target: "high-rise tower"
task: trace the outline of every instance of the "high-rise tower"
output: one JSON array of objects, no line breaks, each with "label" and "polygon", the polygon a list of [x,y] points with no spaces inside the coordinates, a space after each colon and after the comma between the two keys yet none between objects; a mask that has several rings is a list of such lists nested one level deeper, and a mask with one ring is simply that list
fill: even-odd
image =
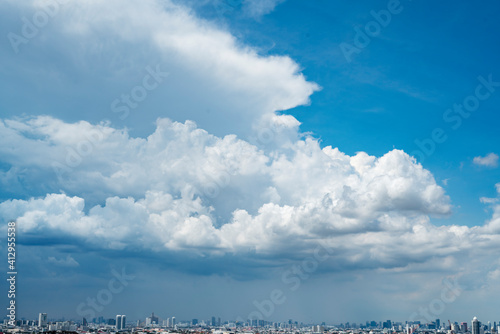
[{"label": "high-rise tower", "polygon": [[480,334],[480,323],[477,318],[478,317],[474,317],[472,321],[472,334]]},{"label": "high-rise tower", "polygon": [[122,315],[116,315],[116,321],[115,325],[117,330],[121,330],[122,329],[121,325],[122,327]]},{"label": "high-rise tower", "polygon": [[47,327],[47,313],[39,313],[39,317],[38,326],[41,327]]}]

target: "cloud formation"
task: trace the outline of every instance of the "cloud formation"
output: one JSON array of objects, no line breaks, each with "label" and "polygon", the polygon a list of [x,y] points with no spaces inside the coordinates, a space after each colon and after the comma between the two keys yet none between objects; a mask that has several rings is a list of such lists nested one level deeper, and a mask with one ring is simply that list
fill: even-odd
[{"label": "cloud formation", "polygon": [[[234,135],[217,137],[199,128],[191,121],[181,123],[159,118],[155,132],[145,138],[130,136],[126,130],[86,122],[68,123],[48,116],[1,121],[0,136],[10,139],[0,144],[0,153],[11,167],[0,175],[5,189],[17,189],[22,179],[33,187],[31,191],[42,195],[18,200],[7,200],[0,204],[0,216],[5,220],[16,219],[22,234],[77,240],[90,249],[186,253],[196,257],[238,256],[273,259],[276,266],[309,254],[319,242],[331,248],[334,254],[327,270],[358,268],[407,268],[412,264],[424,263],[438,257],[443,259],[473,252],[472,244],[480,240],[479,248],[490,247],[498,236],[498,205],[491,220],[484,227],[446,226],[436,227],[430,223],[430,216],[447,216],[452,211],[449,199],[430,173],[403,151],[393,150],[380,157],[374,157],[362,152],[349,156],[330,146],[321,148],[317,140],[308,136],[297,139],[286,132],[296,123],[281,122],[282,133],[276,136],[282,140],[267,152]],[[44,176],[46,182],[37,185],[30,177]]]},{"label": "cloud formation", "polygon": [[[51,7],[40,1],[15,2],[8,1],[0,6],[13,17],[24,17],[21,21],[9,20],[2,23],[14,38],[4,40],[5,46],[0,55],[12,87],[24,87],[23,94],[32,94],[32,100],[44,100],[42,107],[25,101],[11,110],[7,108],[4,115],[17,115],[20,107],[28,109],[30,114],[50,113],[62,119],[74,121],[74,115],[80,114],[95,122],[106,119],[119,126],[126,125],[146,135],[157,117],[166,117],[179,121],[194,119],[202,128],[219,135],[234,133],[244,137],[249,136],[254,126],[264,118],[271,117],[274,113],[309,103],[309,96],[320,87],[306,80],[298,64],[287,56],[261,56],[254,48],[242,45],[228,32],[219,28],[210,22],[199,18],[187,8],[168,1],[89,1],[68,1],[58,6],[55,14],[47,14]],[[169,74],[144,98],[137,96],[134,101],[133,89],[143,83],[153,68]],[[24,25],[33,25],[38,12],[50,18],[50,23],[37,28],[37,34],[31,38],[23,38]],[[128,94],[130,115],[125,121],[114,100],[127,101]],[[271,4],[252,2],[247,5],[252,8],[272,8]],[[40,57],[46,61],[43,67],[38,64]],[[12,96],[5,95],[7,106]],[[35,58],[29,56],[36,53],[39,57]]]},{"label": "cloud formation", "polygon": [[[4,166],[0,173],[3,192],[0,213],[3,219],[16,219],[25,235],[40,235],[60,243],[76,241],[91,249],[184,254],[201,258],[230,256],[275,259],[275,265],[307,255],[319,241],[335,250],[335,260],[330,263],[330,271],[345,268],[403,268],[413,263],[425,263],[437,256],[445,259],[470,250],[470,244],[479,237],[487,245],[493,237],[485,234],[497,232],[497,206],[491,221],[481,228],[458,226],[435,226],[430,223],[431,216],[448,216],[451,212],[450,200],[431,174],[403,151],[393,150],[377,158],[361,151],[352,157],[333,147],[321,147],[317,139],[300,134],[298,119],[277,112],[308,103],[310,95],[320,87],[307,81],[294,61],[285,56],[262,56],[250,47],[241,45],[231,34],[196,16],[188,9],[168,1],[89,1],[67,2],[36,37],[20,45],[17,57],[3,52],[7,71],[12,70],[12,85],[38,85],[50,108],[64,96],[73,96],[75,110],[57,105],[54,116],[7,117],[0,122],[0,152]],[[131,108],[129,117],[123,121],[112,109],[112,102],[132,92],[156,68],[169,73],[138,107]],[[34,13],[47,10],[43,3],[32,1],[21,4],[11,1],[2,5],[9,12],[21,11],[30,20]],[[245,1],[245,9],[260,17],[273,9],[281,1]],[[156,119],[156,128],[133,136],[127,128],[147,124]],[[475,163],[491,166],[499,159],[490,153],[486,158],[476,157]],[[13,33],[22,33],[22,26],[17,20],[3,22]],[[47,60],[44,68],[28,55],[34,50]],[[50,263],[72,265],[71,259],[62,260],[52,257]],[[84,114],[86,120],[69,121],[67,115]],[[37,76],[14,76],[22,66],[24,73],[37,72]],[[57,92],[47,91],[47,87],[58,87]]]},{"label": "cloud formation", "polygon": [[275,9],[276,6],[285,1],[286,0],[244,0],[244,7],[250,17],[258,18],[271,12]]},{"label": "cloud formation", "polygon": [[473,162],[475,164],[479,166],[494,168],[498,167],[499,156],[496,154],[492,152],[483,157],[479,156],[478,157],[474,157]]}]

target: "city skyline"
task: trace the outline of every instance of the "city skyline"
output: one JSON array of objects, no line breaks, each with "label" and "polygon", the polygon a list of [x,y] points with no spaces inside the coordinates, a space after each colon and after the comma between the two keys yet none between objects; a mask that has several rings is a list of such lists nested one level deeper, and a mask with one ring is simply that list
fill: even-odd
[{"label": "city skyline", "polygon": [[0,186],[0,223],[5,278],[0,284],[5,317],[37,319],[40,312],[70,319],[126,316],[125,320],[142,318],[145,308],[181,319],[291,319],[306,323],[402,319],[429,321],[437,319],[494,319],[500,306],[500,182],[500,43],[500,2],[492,0],[474,3],[385,0],[351,2],[319,0],[7,0],[0,2]]},{"label": "city skyline", "polygon": [[[393,320],[370,320],[355,322],[350,321],[337,323],[333,323],[326,321],[319,323],[305,323],[292,319],[277,321],[274,319],[222,319],[214,315],[206,319],[200,318],[193,318],[189,320],[176,320],[176,317],[171,315],[164,317],[159,316],[152,312],[150,316],[146,316],[136,319],[130,319],[127,323],[125,315],[119,314],[114,317],[109,317],[101,316],[90,319],[85,318],[81,319],[60,319],[56,318],[48,319],[47,313],[39,313],[37,327],[48,327],[49,324],[71,321],[79,325],[94,324],[98,325],[100,324],[113,326],[118,330],[133,327],[151,327],[174,328],[178,325],[182,327],[194,327],[198,326],[213,327],[228,327],[263,326],[299,326],[303,327],[324,325],[324,326],[344,328],[357,328],[361,329],[365,328],[377,328],[381,329],[402,326],[417,326],[414,328],[439,330],[447,328],[454,332],[467,332],[469,331],[473,334],[477,334],[480,328],[497,331],[500,327],[500,321],[481,321],[475,316],[471,319],[469,328],[468,322],[460,320],[446,320],[438,318],[426,321],[422,321],[413,319]],[[23,317],[21,320],[28,320]]]},{"label": "city skyline", "polygon": [[[107,319],[101,316],[90,320],[83,318],[81,322],[69,319],[63,319],[47,321],[47,313],[39,313],[37,327],[50,327],[51,325],[63,323],[75,324],[79,326],[101,325],[114,327],[118,331],[133,327],[172,328],[179,326],[182,328],[197,327],[224,327],[228,328],[237,327],[269,327],[273,328],[314,327],[324,326],[332,328],[359,329],[385,329],[414,330],[449,330],[455,333],[461,332],[462,333],[469,332],[469,327],[471,334],[478,334],[487,331],[497,332],[500,327],[500,322],[493,321],[481,322],[475,315],[472,319],[470,328],[467,322],[445,321],[438,318],[428,323],[422,323],[419,321],[395,321],[391,320],[381,321],[369,321],[357,323],[349,322],[333,324],[325,322],[321,322],[321,324],[297,322],[292,319],[280,322],[255,319],[250,319],[243,321],[230,320],[222,321],[219,317],[217,325],[215,322],[216,317],[212,315],[211,319],[202,320],[195,318],[189,321],[185,320],[176,323],[175,317],[168,317],[164,319],[157,317],[153,311],[151,317],[146,317],[144,322],[139,319],[125,322],[126,315],[116,315],[116,320],[112,318]],[[162,319],[162,323],[158,322]]]}]

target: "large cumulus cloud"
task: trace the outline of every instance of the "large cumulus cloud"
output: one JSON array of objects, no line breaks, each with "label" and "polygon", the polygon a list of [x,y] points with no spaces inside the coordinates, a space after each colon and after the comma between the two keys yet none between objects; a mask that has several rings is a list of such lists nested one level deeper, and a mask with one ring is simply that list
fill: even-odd
[{"label": "large cumulus cloud", "polygon": [[[275,112],[309,103],[309,96],[319,88],[317,84],[307,81],[297,63],[287,56],[260,55],[255,48],[243,45],[228,32],[205,20],[199,18],[187,8],[168,1],[60,1],[61,5],[54,6],[42,1],[4,2],[0,6],[8,19],[0,23],[0,28],[8,33],[8,38],[2,39],[0,58],[5,66],[1,70],[7,84],[0,92],[4,115],[17,115],[21,109],[28,115],[49,113],[65,120],[87,119],[95,122],[106,119],[119,126],[126,125],[143,135],[150,132],[156,118],[165,116],[178,121],[193,119],[203,128],[218,135],[233,133],[243,136],[249,136],[254,125]],[[153,89],[146,91],[147,96],[134,94],[133,89],[144,84],[144,78],[152,72],[161,73],[156,82],[146,80]],[[37,33],[27,38],[23,34],[25,23],[30,21]],[[35,17],[48,16],[47,22],[38,28],[33,24]]]},{"label": "large cumulus cloud", "polygon": [[[95,249],[164,252],[183,252],[197,256],[248,256],[252,254],[275,259],[277,266],[288,259],[308,255],[319,241],[334,249],[337,260],[331,262],[331,269],[348,268],[405,267],[412,263],[426,262],[437,256],[443,259],[470,251],[472,242],[479,242],[486,247],[494,239],[483,233],[495,230],[498,212],[484,228],[470,228],[462,226],[435,226],[430,223],[431,216],[443,217],[452,213],[449,199],[430,173],[403,151],[393,150],[380,157],[371,156],[361,151],[352,157],[329,146],[322,148],[317,140],[307,136],[300,139],[284,136],[279,144],[266,151],[234,135],[219,137],[199,128],[191,121],[181,123],[159,118],[155,132],[145,138],[129,136],[127,130],[87,122],[67,123],[50,116],[1,121],[0,131],[3,138],[11,138],[0,145],[0,152],[10,167],[0,175],[5,189],[22,187],[20,179],[32,185],[32,191],[41,195],[14,200],[7,200],[0,204],[0,214],[4,220],[17,219],[20,230],[28,235],[39,233],[46,236],[67,236]],[[44,184],[37,184],[29,178],[33,175],[44,175]],[[287,133],[287,126],[282,126],[283,133]]]}]

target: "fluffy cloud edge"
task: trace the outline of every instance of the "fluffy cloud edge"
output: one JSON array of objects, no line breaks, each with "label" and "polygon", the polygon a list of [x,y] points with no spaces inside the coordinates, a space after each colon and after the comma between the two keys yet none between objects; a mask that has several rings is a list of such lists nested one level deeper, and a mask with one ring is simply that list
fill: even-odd
[{"label": "fluffy cloud edge", "polygon": [[[232,134],[221,138],[210,134],[189,121],[181,123],[159,118],[156,131],[146,138],[131,138],[126,130],[113,128],[105,124],[93,125],[87,122],[68,123],[47,116],[24,119],[2,120],[0,130],[3,137],[12,139],[0,145],[0,151],[14,170],[46,171],[45,177],[55,186],[36,198],[3,201],[0,205],[2,219],[17,219],[21,233],[77,238],[93,249],[127,250],[138,249],[156,252],[181,252],[198,256],[259,256],[281,258],[278,262],[307,255],[320,242],[334,249],[336,262],[331,268],[349,268],[402,267],[438,256],[443,258],[471,251],[474,242],[480,241],[481,248],[492,245],[496,237],[497,213],[484,227],[446,226],[436,227],[430,223],[429,215],[448,215],[451,209],[449,199],[430,173],[403,151],[393,150],[378,158],[362,152],[349,156],[330,146],[322,148],[314,138],[287,134],[268,153]],[[70,148],[77,152],[93,139],[97,141],[79,165],[72,166],[69,179],[58,180],[51,169],[54,161],[64,163]],[[285,117],[275,131],[296,129],[297,124]],[[92,203],[93,194],[86,194],[88,184],[93,190],[104,194],[102,203]],[[254,208],[242,206],[246,196],[255,200]],[[226,217],[220,218],[220,208],[229,204]],[[5,185],[12,185],[7,173],[2,173],[2,179]],[[202,191],[214,186],[218,193]],[[11,146],[16,144],[18,151],[12,151]]]}]

